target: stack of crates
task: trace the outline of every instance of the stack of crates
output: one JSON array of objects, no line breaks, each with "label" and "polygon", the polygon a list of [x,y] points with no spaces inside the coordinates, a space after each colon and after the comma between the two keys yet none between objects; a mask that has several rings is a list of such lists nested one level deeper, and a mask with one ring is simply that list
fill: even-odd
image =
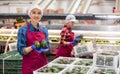
[{"label": "stack of crates", "polygon": [[4,74],[4,62],[6,58],[10,57],[10,55],[6,54],[1,54],[0,57],[0,74]]},{"label": "stack of crates", "polygon": [[[22,60],[22,56],[20,55],[19,54],[16,50],[12,51],[11,51],[4,54],[0,54],[3,55],[4,55],[4,57],[0,58],[0,74],[21,74],[21,70]],[[8,56],[5,56],[6,54]]]},{"label": "stack of crates", "polygon": [[89,74],[117,74],[118,70],[118,65],[119,57],[119,53],[116,51],[112,51],[114,50],[108,51],[109,50],[105,51],[105,48],[103,52],[102,50],[100,53],[100,51],[94,54],[94,55],[93,59],[94,63],[93,62],[94,66],[91,70],[91,73]]},{"label": "stack of crates", "polygon": [[91,69],[93,64],[93,60],[91,59],[84,59],[69,57],[59,57],[55,59],[46,65],[42,67],[37,69],[38,70],[33,71],[33,74],[89,74],[89,73]]}]

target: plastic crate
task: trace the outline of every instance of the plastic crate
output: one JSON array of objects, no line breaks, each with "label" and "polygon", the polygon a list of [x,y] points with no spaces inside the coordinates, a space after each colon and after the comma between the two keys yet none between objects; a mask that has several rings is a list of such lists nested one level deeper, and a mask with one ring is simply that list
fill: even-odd
[{"label": "plastic crate", "polygon": [[4,69],[4,73],[3,72],[2,68],[1,70],[0,68],[0,74],[15,74],[21,74],[21,68],[17,68],[11,69],[12,68],[8,69]]},{"label": "plastic crate", "polygon": [[[120,52],[119,52],[119,67],[118,67],[119,72],[120,72]],[[119,74],[120,74],[120,73]]]},{"label": "plastic crate", "polygon": [[93,44],[91,42],[87,42],[87,43],[82,45],[78,44],[77,46],[73,47],[73,55],[76,57],[78,57],[82,55],[85,56],[86,55],[91,54],[97,51],[95,49],[94,51]]},{"label": "plastic crate", "polygon": [[98,47],[103,50],[107,50],[105,49],[110,50],[120,51],[120,46],[118,45],[114,45],[102,44],[97,44],[97,48]]},{"label": "plastic crate", "polygon": [[1,54],[0,57],[0,74],[4,74],[5,63],[5,59],[9,58],[11,56],[7,54]]},{"label": "plastic crate", "polygon": [[117,69],[109,68],[97,67],[93,67],[95,68],[92,68],[89,74],[118,74],[118,70]]},{"label": "plastic crate", "polygon": [[63,64],[69,65],[75,62],[75,60],[79,59],[78,58],[66,57],[59,57],[54,60],[50,62],[52,63],[55,64],[62,64],[65,65]]},{"label": "plastic crate", "polygon": [[50,54],[56,54],[58,45],[60,42],[60,37],[54,36],[51,37],[50,35],[49,39],[50,45]]},{"label": "plastic crate", "polygon": [[4,60],[9,57],[11,56],[7,54],[6,54],[0,54],[0,69],[3,69],[4,67]]},{"label": "plastic crate", "polygon": [[73,64],[73,65],[86,66],[93,66],[93,59],[80,59],[76,60]]},{"label": "plastic crate", "polygon": [[116,69],[118,70],[117,73],[118,74],[120,74],[120,68]]},{"label": "plastic crate", "polygon": [[19,54],[17,50],[12,50],[14,51],[9,51],[6,53],[12,56],[22,56],[20,55]]},{"label": "plastic crate", "polygon": [[51,42],[50,45],[50,54],[56,54],[58,45],[60,43]]},{"label": "plastic crate", "polygon": [[[96,67],[102,67],[113,68],[117,69],[118,67],[118,61],[119,53],[117,53],[113,55],[106,54],[106,52],[102,52],[104,53],[95,53],[93,58],[94,64]],[[112,52],[111,51],[111,53],[112,53]]]},{"label": "plastic crate", "polygon": [[17,50],[17,42],[13,42],[15,43],[11,43],[7,44],[9,45],[9,51]]},{"label": "plastic crate", "polygon": [[14,55],[16,56],[11,56],[8,58],[4,60],[4,67],[5,69],[10,68],[21,68],[22,62],[22,56],[20,55]]},{"label": "plastic crate", "polygon": [[[0,55],[0,74],[22,74],[20,73],[21,71],[21,67],[22,59],[21,55],[17,54],[16,55],[16,51],[11,51]],[[18,73],[18,71],[19,71],[19,72]]]},{"label": "plastic crate", "polygon": [[33,74],[62,74],[62,70],[63,72],[64,70],[67,66],[68,65],[64,65],[52,64],[48,64],[44,66],[34,71],[33,70]]},{"label": "plastic crate", "polygon": [[65,69],[64,70],[61,74],[89,74],[91,67],[82,66],[78,66],[72,65],[70,66]]},{"label": "plastic crate", "polygon": [[9,51],[4,54],[6,54],[15,56],[17,53],[18,55],[18,51],[16,50],[12,50],[14,51]]}]

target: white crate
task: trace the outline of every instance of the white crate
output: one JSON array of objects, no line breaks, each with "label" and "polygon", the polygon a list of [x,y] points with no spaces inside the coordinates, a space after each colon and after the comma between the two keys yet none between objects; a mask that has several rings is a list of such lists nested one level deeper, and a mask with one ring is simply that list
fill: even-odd
[{"label": "white crate", "polygon": [[13,42],[15,43],[11,43],[7,44],[9,45],[9,49],[10,51],[17,50],[17,42]]},{"label": "white crate", "polygon": [[68,67],[64,69],[65,70],[60,73],[62,74],[89,74],[91,67],[84,66],[72,65],[70,66],[68,66]]},{"label": "white crate", "polygon": [[91,54],[97,51],[95,50],[94,50],[92,42],[87,42],[87,43],[82,45],[78,45],[74,47],[73,48],[73,54],[75,57],[79,57],[81,55],[86,55]]},{"label": "white crate", "polygon": [[81,59],[83,58],[76,60],[73,64],[73,65],[86,66],[93,66],[93,59]]},{"label": "white crate", "polygon": [[[119,60],[119,67],[118,67],[119,68],[119,72],[120,72],[120,51],[119,51],[119,59],[118,60]],[[120,74],[120,73],[119,73]]]},{"label": "white crate", "polygon": [[62,64],[65,65],[63,64],[69,65],[75,62],[75,60],[79,59],[78,58],[66,57],[59,57],[57,58],[50,62],[50,63],[57,64]]},{"label": "white crate", "polygon": [[[93,57],[94,65],[98,67],[104,67],[113,68],[117,69],[118,67],[118,60],[119,54],[113,55],[106,55],[102,53],[95,53]],[[104,51],[104,53],[105,53],[105,52]],[[111,51],[111,53],[112,53],[112,52]]]},{"label": "white crate", "polygon": [[120,68],[117,69],[117,74],[120,74]]},{"label": "white crate", "polygon": [[[49,63],[51,64],[48,64],[34,71],[33,70],[33,74],[61,74],[61,73],[67,66],[68,65],[63,65],[53,64]],[[49,72],[43,72],[41,71],[45,70],[46,67],[53,68],[53,66],[57,66],[59,68],[63,68],[61,70],[55,73]],[[48,69],[46,70],[50,70],[52,69]]]},{"label": "white crate", "polygon": [[[109,68],[97,67],[93,67],[90,72],[89,74],[118,74],[118,70],[117,69]],[[111,72],[112,70],[112,73],[107,73],[110,72]]]},{"label": "white crate", "polygon": [[120,45],[114,45],[102,44],[97,44],[97,48],[98,46],[99,48],[105,50],[103,49],[111,50],[120,51]]}]

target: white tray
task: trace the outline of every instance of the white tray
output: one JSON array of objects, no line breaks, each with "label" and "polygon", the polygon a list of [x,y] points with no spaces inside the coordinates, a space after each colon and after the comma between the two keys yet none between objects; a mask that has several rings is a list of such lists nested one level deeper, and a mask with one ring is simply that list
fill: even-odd
[{"label": "white tray", "polygon": [[[34,71],[33,70],[33,74],[61,74],[61,72],[68,66],[66,65],[61,65],[55,64],[49,63],[51,64],[48,64]],[[39,70],[45,70],[46,67],[50,67],[53,68],[53,66],[56,66],[60,68],[64,68],[63,69],[56,73],[48,72],[43,72]]]},{"label": "white tray", "polygon": [[94,50],[93,45],[91,42],[87,42],[87,43],[82,45],[78,45],[74,47],[73,48],[73,54],[75,57],[79,57],[81,55],[86,55],[91,54],[96,52],[96,50]]},{"label": "white tray", "polygon": [[[93,67],[90,72],[89,74],[103,74],[101,72],[106,73],[104,74],[108,74],[105,72],[111,71],[111,70],[115,72],[110,74],[118,74],[118,69],[109,68],[97,67]],[[93,73],[95,72],[99,72],[101,73]]]},{"label": "white tray", "polygon": [[[76,65],[72,65],[68,67],[64,69],[65,70],[60,73],[63,74],[71,74],[74,68],[75,71],[72,73],[77,74],[84,71],[86,72],[84,73],[80,73],[82,74],[89,74],[90,72],[91,67],[81,66]],[[75,70],[75,68],[76,68],[76,69]],[[85,69],[86,68],[88,69]],[[68,72],[70,73],[67,73]],[[78,73],[77,73],[77,72],[78,72]]]},{"label": "white tray", "polygon": [[[50,62],[50,63],[57,64],[69,65],[75,62],[75,60],[79,59],[78,58],[66,57],[59,57],[57,58]],[[61,62],[62,63],[58,63],[61,61],[60,60],[64,62],[64,63]],[[72,62],[69,62],[70,61]],[[65,62],[66,62],[67,63],[65,63]]]},{"label": "white tray", "polygon": [[[93,59],[81,59],[83,58],[76,60],[73,64],[73,65],[84,66],[93,66]],[[90,63],[92,64],[89,64]]]},{"label": "white tray", "polygon": [[117,69],[118,67],[118,56],[120,55],[113,55],[115,56],[111,55],[104,55],[99,53],[95,53],[93,57],[94,65],[94,66],[99,67],[104,67],[113,68]]}]

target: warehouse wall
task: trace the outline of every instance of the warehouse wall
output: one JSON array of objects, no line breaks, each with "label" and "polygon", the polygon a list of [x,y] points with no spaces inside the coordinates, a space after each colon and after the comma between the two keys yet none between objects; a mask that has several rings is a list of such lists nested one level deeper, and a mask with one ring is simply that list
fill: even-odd
[{"label": "warehouse wall", "polygon": [[89,9],[88,13],[112,13],[113,9],[114,6],[115,8],[115,1],[112,0],[108,1],[110,0],[106,1],[102,0],[98,1],[94,0],[91,5]]},{"label": "warehouse wall", "polygon": [[0,8],[0,13],[26,13],[28,9],[30,6],[30,4],[26,4],[25,6],[25,4],[21,4],[17,5],[18,4],[14,5],[16,4],[12,5],[13,4],[9,5],[1,5]]}]

